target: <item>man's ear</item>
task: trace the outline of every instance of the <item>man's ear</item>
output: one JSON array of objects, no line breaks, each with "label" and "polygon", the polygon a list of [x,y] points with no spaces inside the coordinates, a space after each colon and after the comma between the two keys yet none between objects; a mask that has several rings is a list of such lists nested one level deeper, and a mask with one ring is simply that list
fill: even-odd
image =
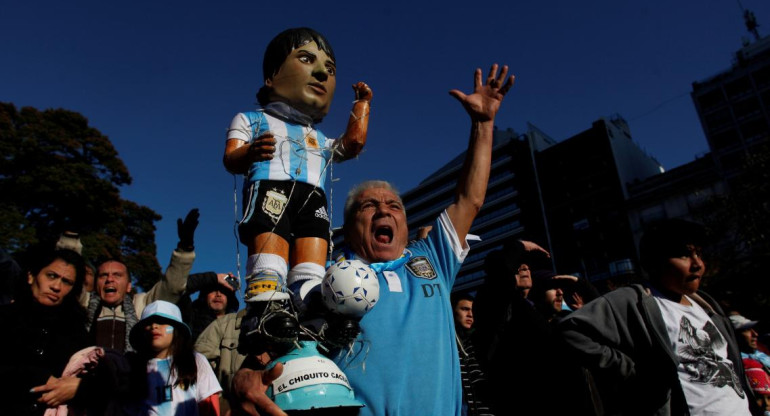
[{"label": "man's ear", "polygon": [[29,285],[33,285],[32,284],[34,280],[34,276],[29,272],[28,271],[28,276],[27,280]]},{"label": "man's ear", "polygon": [[127,286],[127,289],[126,294],[131,293],[132,289],[132,285],[130,281]]},{"label": "man's ear", "polygon": [[272,88],[272,78],[268,78],[264,80],[264,85],[270,88]]}]

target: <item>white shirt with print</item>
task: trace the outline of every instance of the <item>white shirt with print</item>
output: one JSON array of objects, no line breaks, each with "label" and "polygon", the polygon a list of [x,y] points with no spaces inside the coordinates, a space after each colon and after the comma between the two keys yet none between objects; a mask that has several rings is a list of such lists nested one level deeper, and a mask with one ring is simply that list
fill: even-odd
[{"label": "white shirt with print", "polygon": [[678,359],[678,374],[691,415],[750,415],[746,395],[734,370],[734,364],[727,357],[727,342],[702,307],[686,296],[691,305],[684,305],[667,299],[656,294],[655,298],[665,322],[671,346]]}]

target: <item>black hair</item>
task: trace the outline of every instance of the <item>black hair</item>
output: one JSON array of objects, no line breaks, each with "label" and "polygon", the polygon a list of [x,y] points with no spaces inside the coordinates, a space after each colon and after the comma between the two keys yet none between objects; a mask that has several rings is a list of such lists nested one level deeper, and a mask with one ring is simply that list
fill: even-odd
[{"label": "black hair", "polygon": [[687,245],[691,244],[698,247],[705,245],[707,241],[706,227],[696,223],[677,218],[659,221],[648,226],[640,242],[639,250],[641,266],[651,278],[656,278],[660,273],[667,259],[680,256],[686,253]]},{"label": "black hair", "polygon": [[474,302],[476,298],[469,293],[467,292],[454,292],[450,294],[450,298],[452,309],[454,309],[459,302],[463,300],[468,300],[466,301]]},{"label": "black hair", "polygon": [[[175,328],[174,335],[171,346],[172,357],[171,368],[176,370],[177,380],[175,384],[186,390],[197,382],[197,364],[195,358],[194,348],[191,336],[183,330],[179,328]],[[177,335],[184,333],[181,337]]]},{"label": "black hair", "polygon": [[57,250],[44,250],[30,257],[30,263],[29,272],[32,276],[36,276],[40,273],[42,269],[51,264],[56,260],[60,260],[69,265],[75,267],[75,281],[71,291],[65,297],[64,302],[68,303],[73,302],[77,303],[80,295],[82,291],[85,278],[85,262],[80,254],[74,251],[67,249],[61,249]]},{"label": "black hair", "polygon": [[[294,28],[285,30],[272,39],[266,48],[263,60],[263,80],[271,79],[279,70],[289,55],[293,50],[311,42],[315,42],[320,50],[326,53],[332,60],[336,62],[333,50],[327,39],[322,35],[314,30],[306,27]],[[256,97],[260,105],[264,106],[270,102],[269,96],[270,88],[263,85],[259,90]]]}]

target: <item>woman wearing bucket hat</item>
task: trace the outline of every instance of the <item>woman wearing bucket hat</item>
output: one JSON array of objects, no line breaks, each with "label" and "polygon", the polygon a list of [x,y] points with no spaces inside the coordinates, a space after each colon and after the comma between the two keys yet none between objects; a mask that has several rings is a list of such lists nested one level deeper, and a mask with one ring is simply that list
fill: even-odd
[{"label": "woman wearing bucket hat", "polygon": [[221,388],[206,358],[193,350],[190,328],[182,321],[179,308],[174,304],[164,301],[156,301],[147,306],[142,313],[141,320],[132,328],[129,340],[137,355],[138,359],[146,363],[146,378],[139,377],[142,381],[132,385],[139,392],[144,392],[139,403],[135,403],[132,407],[136,414],[171,415],[219,415],[219,403],[218,394]]}]

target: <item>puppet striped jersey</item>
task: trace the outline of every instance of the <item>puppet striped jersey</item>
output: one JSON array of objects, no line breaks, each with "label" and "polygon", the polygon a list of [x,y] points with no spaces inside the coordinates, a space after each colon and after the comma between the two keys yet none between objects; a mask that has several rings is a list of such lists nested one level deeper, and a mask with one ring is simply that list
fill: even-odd
[{"label": "puppet striped jersey", "polygon": [[267,131],[273,133],[276,143],[276,149],[272,160],[253,163],[249,170],[245,179],[248,184],[263,180],[291,181],[295,180],[307,183],[324,189],[326,173],[326,165],[330,161],[335,140],[327,138],[322,132],[315,129],[311,126],[304,126],[284,121],[260,110],[255,112],[238,113],[232,121],[226,139],[236,139],[245,141],[249,143]]}]

